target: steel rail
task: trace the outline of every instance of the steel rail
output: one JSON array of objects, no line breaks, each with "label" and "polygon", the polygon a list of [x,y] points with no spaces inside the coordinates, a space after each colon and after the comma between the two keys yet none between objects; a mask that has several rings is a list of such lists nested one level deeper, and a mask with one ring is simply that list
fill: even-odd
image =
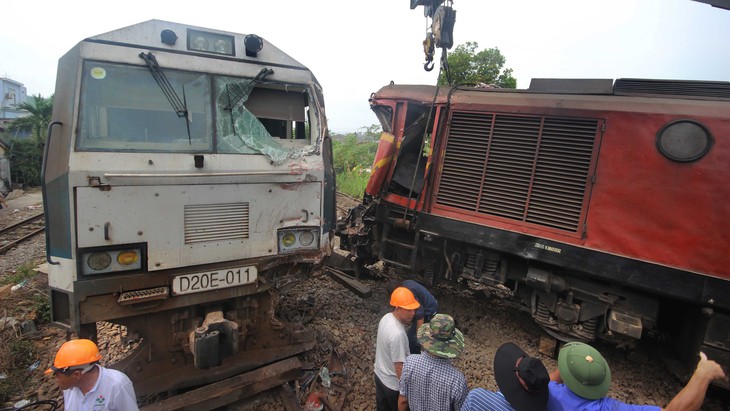
[{"label": "steel rail", "polygon": [[13,229],[30,223],[38,219],[44,215],[44,213],[39,213],[28,218],[12,224],[7,226],[0,229],[0,234],[3,234]]},{"label": "steel rail", "polygon": [[[33,230],[19,238],[12,240],[5,244],[0,247],[0,254],[4,254],[8,250],[14,247],[18,244],[28,239],[45,231],[45,225]],[[9,233],[13,230],[17,229],[30,224],[40,219],[44,216],[44,213],[40,213],[23,220],[0,229],[0,235],[5,235]]]}]

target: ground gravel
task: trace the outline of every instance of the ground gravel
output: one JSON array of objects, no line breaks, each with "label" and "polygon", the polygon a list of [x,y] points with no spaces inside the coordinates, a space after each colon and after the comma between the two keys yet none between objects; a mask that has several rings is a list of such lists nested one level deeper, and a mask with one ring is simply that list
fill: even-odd
[{"label": "ground gravel", "polygon": [[[280,299],[279,316],[288,321],[302,324],[315,330],[318,342],[313,350],[300,356],[305,368],[300,378],[289,385],[302,403],[311,391],[317,391],[332,404],[344,401],[344,410],[374,410],[375,391],[373,380],[373,369],[377,323],[388,311],[385,283],[388,278],[402,278],[392,270],[376,265],[371,268],[376,277],[361,279],[372,291],[372,296],[364,300],[333,280],[322,269],[302,280]],[[538,353],[540,338],[546,336],[528,315],[505,305],[498,299],[487,299],[483,293],[463,287],[440,285],[430,289],[439,302],[440,312],[452,315],[465,336],[465,351],[454,363],[464,374],[470,388],[481,387],[496,391],[492,365],[495,350],[505,342],[514,342],[528,353],[541,359],[551,372],[557,365],[555,358]],[[37,310],[28,302],[38,294],[47,293],[47,277],[41,273],[16,293],[0,298],[0,310],[4,310],[3,318],[13,316],[19,321],[33,319],[37,330],[30,335],[19,336],[13,327],[0,327],[0,335],[4,343],[0,349],[0,373],[7,375],[16,361],[8,356],[8,343],[14,339],[25,339],[33,343],[36,368],[28,370],[28,378],[13,391],[12,397],[6,405],[22,399],[59,399],[63,396],[53,382],[41,373],[52,361],[53,354],[70,335],[37,319]],[[630,351],[612,346],[596,344],[611,366],[613,382],[609,395],[625,402],[665,406],[682,387],[682,383],[670,373],[657,348],[649,341]],[[41,264],[45,259],[45,244],[43,236],[39,236],[0,256],[0,278],[11,275],[24,263]],[[124,329],[107,323],[100,323],[99,340],[105,364],[112,363],[128,354],[136,346],[127,342]],[[36,213],[40,204],[40,192],[33,191],[10,202],[11,208],[0,210],[0,227]],[[285,408],[278,389],[230,406],[231,410],[280,410]],[[702,409],[711,411],[728,410],[730,404],[725,391],[711,390]],[[323,366],[330,365],[333,358],[340,358],[344,370],[330,376],[331,387],[324,387],[319,372]]]}]

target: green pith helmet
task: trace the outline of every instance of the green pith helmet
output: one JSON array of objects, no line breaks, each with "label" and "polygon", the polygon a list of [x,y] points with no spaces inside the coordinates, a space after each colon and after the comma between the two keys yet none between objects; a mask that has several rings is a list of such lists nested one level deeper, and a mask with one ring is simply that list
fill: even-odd
[{"label": "green pith helmet", "polygon": [[598,399],[604,397],[608,392],[611,381],[611,375],[609,367],[604,357],[594,348],[587,344],[578,342],[572,342],[563,346],[559,353],[558,362],[559,371],[565,385],[574,393],[584,398],[591,399]]}]

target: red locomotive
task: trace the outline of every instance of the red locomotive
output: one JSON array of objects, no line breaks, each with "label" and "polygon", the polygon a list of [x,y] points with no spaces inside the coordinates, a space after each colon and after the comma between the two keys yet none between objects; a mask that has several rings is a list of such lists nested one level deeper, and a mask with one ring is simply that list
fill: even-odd
[{"label": "red locomotive", "polygon": [[574,80],[538,79],[526,90],[489,88],[388,85],[371,96],[370,103],[384,130],[363,204],[353,209],[338,230],[341,242],[363,265],[379,260],[419,275],[427,282],[463,281],[486,289],[529,313],[549,333],[562,339],[634,341],[650,334],[669,337],[688,355],[701,349],[724,364],[730,364],[730,129],[730,82],[624,79],[614,80]]}]

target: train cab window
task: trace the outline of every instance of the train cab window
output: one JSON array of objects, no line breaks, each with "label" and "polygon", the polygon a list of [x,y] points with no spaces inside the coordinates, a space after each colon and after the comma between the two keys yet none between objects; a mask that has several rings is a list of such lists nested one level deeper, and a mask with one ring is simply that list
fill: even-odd
[{"label": "train cab window", "polygon": [[183,101],[187,110],[187,116],[179,114],[172,106],[169,99],[146,67],[118,65],[98,62],[86,62],[83,69],[80,128],[76,144],[77,150],[159,152],[212,152],[212,113],[210,107],[210,78],[203,74],[166,70],[165,74],[176,97]]},{"label": "train cab window", "polygon": [[413,105],[409,110],[406,119],[406,128],[392,176],[390,190],[395,193],[403,195],[417,196],[423,190],[426,166],[430,149],[430,134],[426,133],[429,125],[429,111],[419,106]]},{"label": "train cab window", "polygon": [[222,153],[263,154],[270,156],[275,162],[287,157],[294,150],[303,149],[311,143],[308,137],[308,96],[302,89],[290,86],[275,88],[271,85],[264,87],[249,79],[218,77],[216,81],[216,102],[217,150]]},{"label": "train cab window", "polygon": [[265,155],[277,163],[297,153],[305,153],[312,147],[309,135],[309,96],[303,86],[271,84],[261,85],[261,80],[208,75],[161,68],[171,87],[163,87],[154,79],[160,73],[151,73],[146,66],[131,66],[98,62],[85,62],[82,84],[80,126],[75,148],[82,151],[179,152],[204,153],[208,152]]}]

